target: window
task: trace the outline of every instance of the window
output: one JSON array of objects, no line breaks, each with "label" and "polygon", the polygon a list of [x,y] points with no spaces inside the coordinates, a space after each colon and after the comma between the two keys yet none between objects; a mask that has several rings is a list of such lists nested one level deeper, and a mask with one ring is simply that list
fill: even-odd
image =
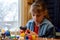
[{"label": "window", "polygon": [[19,27],[19,21],[20,23],[19,18],[20,20],[19,14],[19,10],[18,1],[20,0],[0,0],[0,28],[2,28],[6,30],[10,29],[9,30],[15,29]]}]

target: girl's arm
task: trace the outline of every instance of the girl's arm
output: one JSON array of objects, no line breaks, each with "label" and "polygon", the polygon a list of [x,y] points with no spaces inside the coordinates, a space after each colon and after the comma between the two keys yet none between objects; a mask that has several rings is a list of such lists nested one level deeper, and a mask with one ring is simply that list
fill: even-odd
[{"label": "girl's arm", "polygon": [[55,29],[55,27],[51,27],[51,28],[47,30],[46,35],[46,37],[51,38],[55,38],[56,34]]}]

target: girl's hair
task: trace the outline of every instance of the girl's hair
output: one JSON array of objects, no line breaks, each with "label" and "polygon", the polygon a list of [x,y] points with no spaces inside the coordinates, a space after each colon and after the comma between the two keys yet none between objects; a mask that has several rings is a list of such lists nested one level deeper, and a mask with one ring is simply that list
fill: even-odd
[{"label": "girl's hair", "polygon": [[47,9],[45,3],[41,1],[42,2],[38,1],[37,1],[35,2],[31,5],[30,12],[31,13],[32,12],[36,12],[33,10],[35,10],[39,13],[45,11],[46,10],[47,11],[46,14],[48,14],[44,17],[50,20]]}]

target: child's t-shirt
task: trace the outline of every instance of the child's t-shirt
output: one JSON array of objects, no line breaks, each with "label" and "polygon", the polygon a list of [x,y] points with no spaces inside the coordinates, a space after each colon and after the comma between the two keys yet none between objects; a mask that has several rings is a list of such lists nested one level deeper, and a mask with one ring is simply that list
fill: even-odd
[{"label": "child's t-shirt", "polygon": [[39,27],[36,25],[34,27],[34,31],[37,35],[38,33]]}]

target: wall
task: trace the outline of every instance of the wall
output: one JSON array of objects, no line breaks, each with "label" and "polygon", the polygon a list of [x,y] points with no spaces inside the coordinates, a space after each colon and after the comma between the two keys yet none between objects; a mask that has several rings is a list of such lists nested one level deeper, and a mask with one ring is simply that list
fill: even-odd
[{"label": "wall", "polygon": [[32,2],[34,0],[23,0],[22,3],[22,10],[21,14],[22,12],[21,17],[22,15],[21,20],[21,25],[24,26],[25,26],[28,20],[31,19],[31,14],[29,13],[30,5],[29,6],[28,2]]}]

